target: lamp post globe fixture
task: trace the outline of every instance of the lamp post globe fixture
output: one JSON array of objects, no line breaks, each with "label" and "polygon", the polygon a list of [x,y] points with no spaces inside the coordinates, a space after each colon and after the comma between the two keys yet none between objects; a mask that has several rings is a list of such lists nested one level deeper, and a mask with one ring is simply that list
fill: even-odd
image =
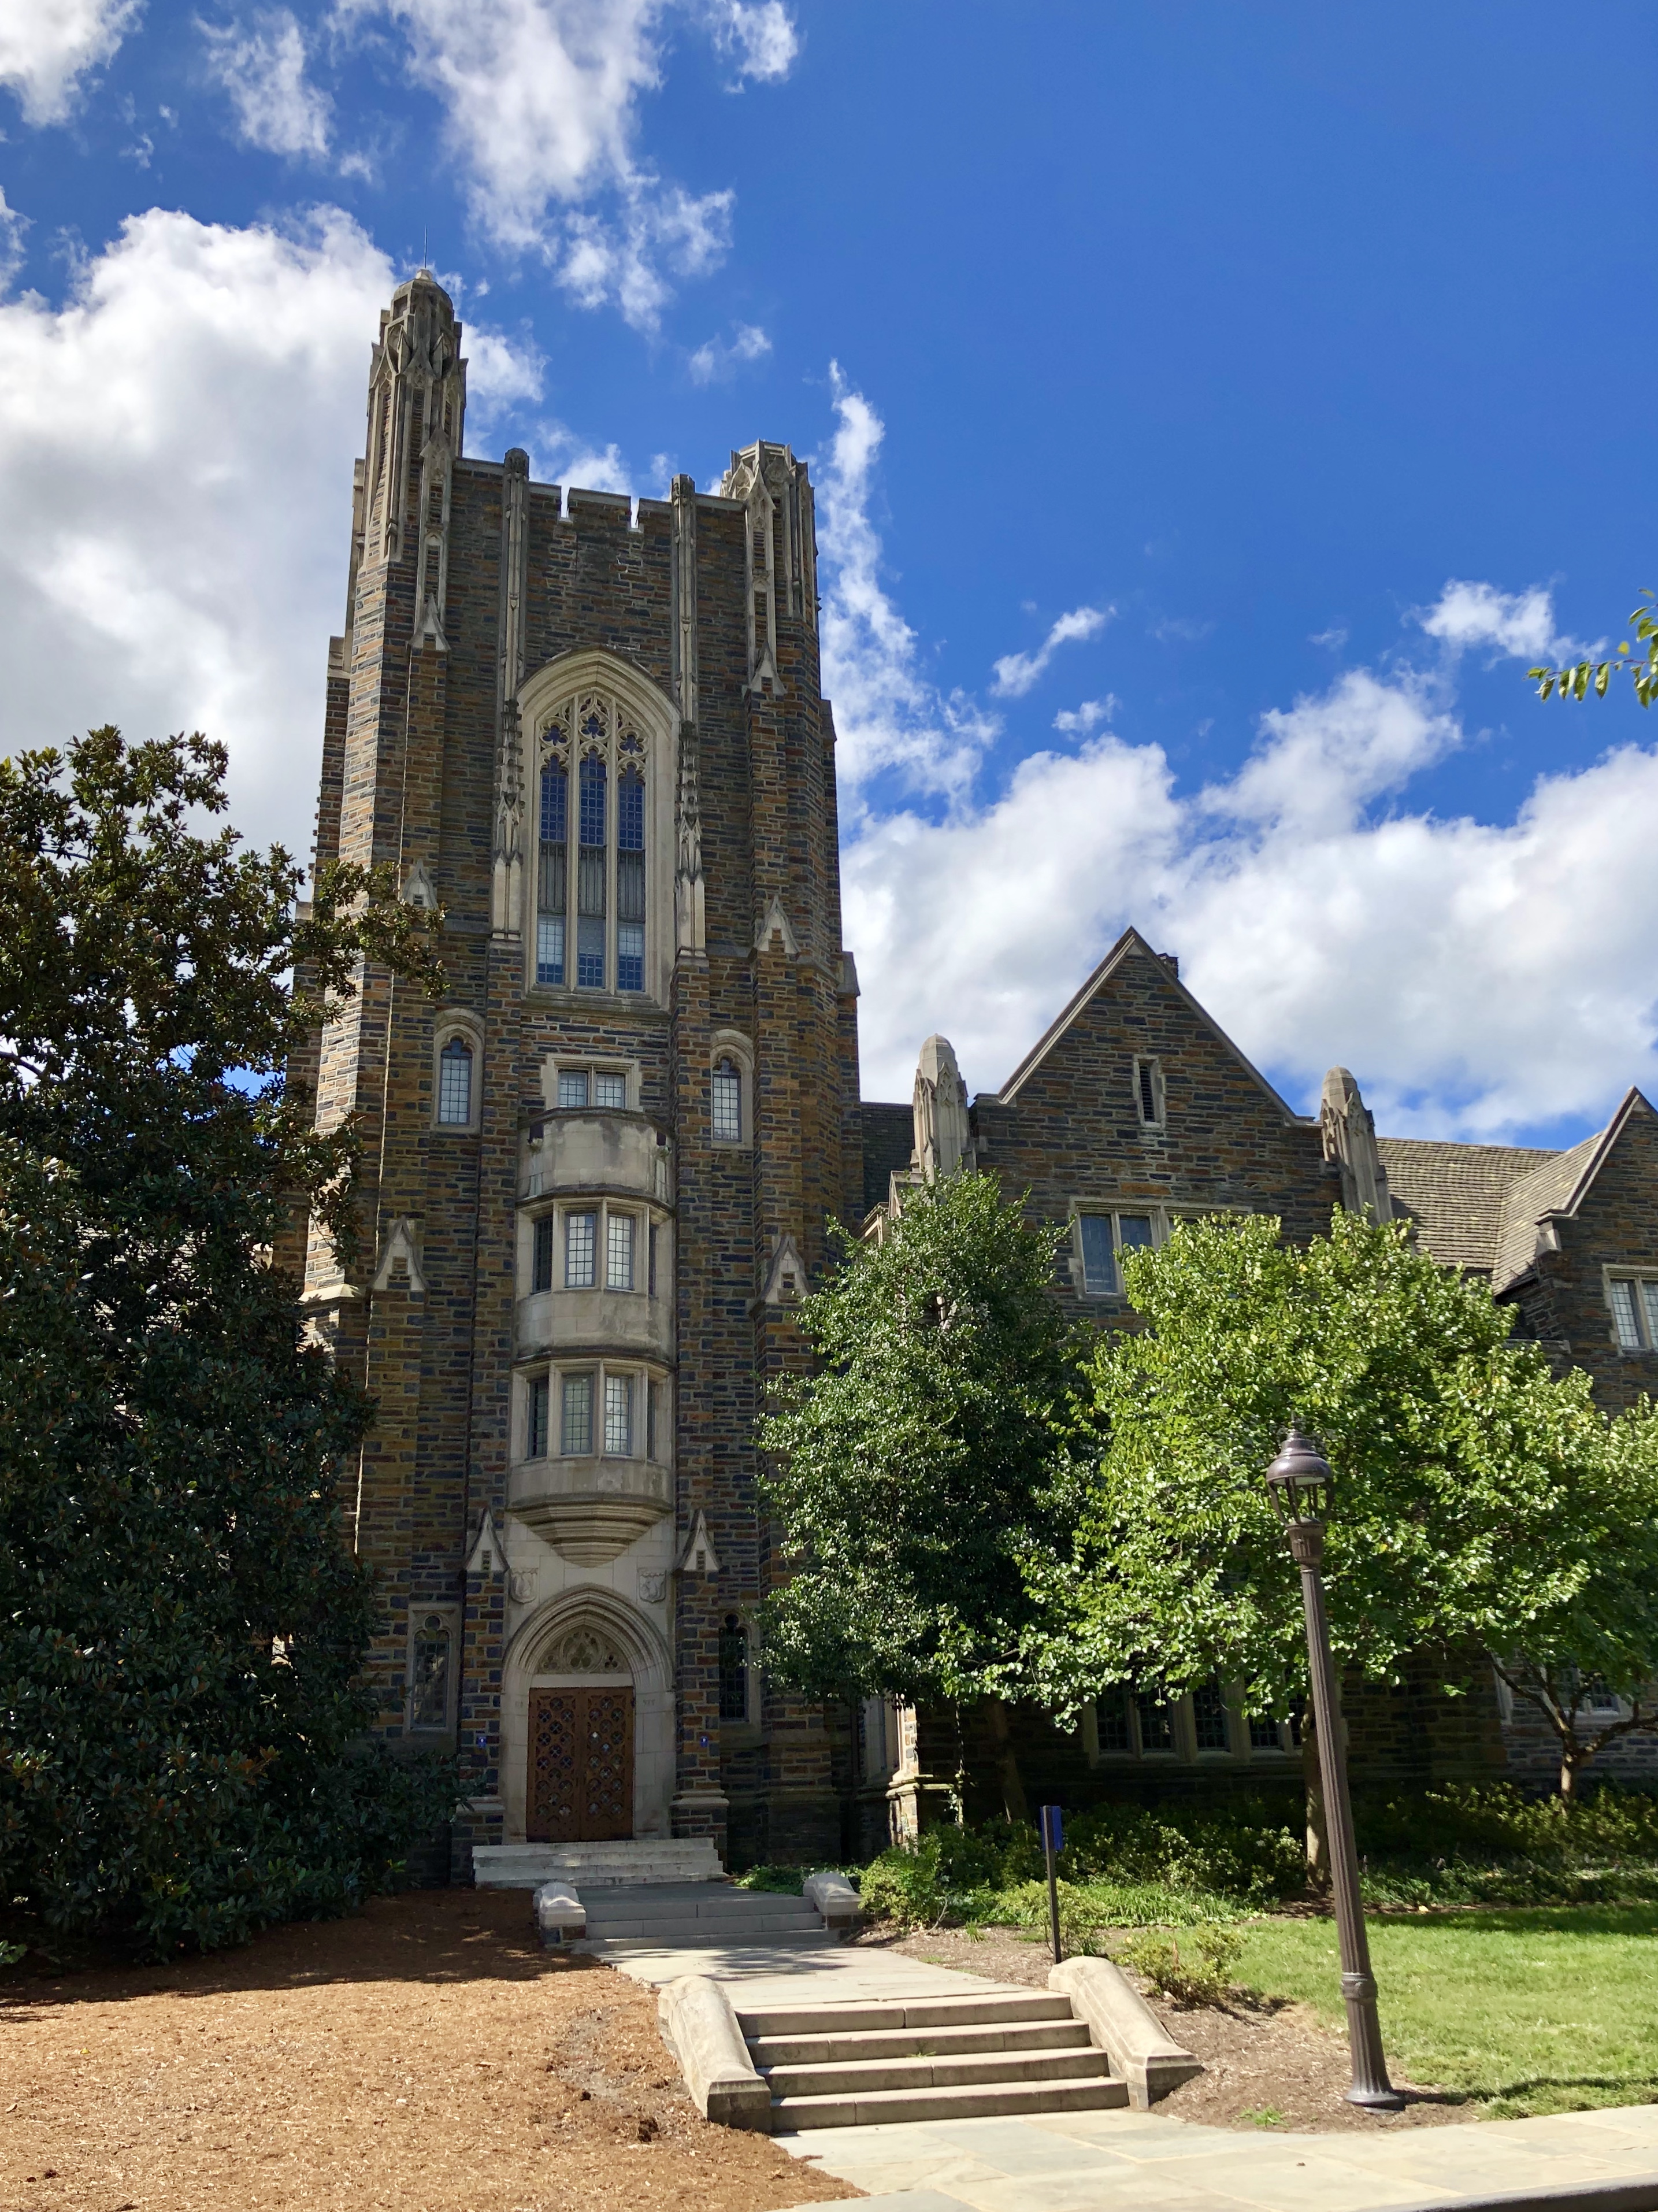
[{"label": "lamp post globe fixture", "polygon": [[1396,2111],[1406,2101],[1390,2085],[1386,2068],[1362,1904],[1355,1835],[1321,1571],[1326,1525],[1334,1486],[1331,1468],[1314,1444],[1293,1425],[1266,1474],[1269,1495],[1285,1528],[1291,1553],[1301,1573],[1317,1749],[1324,1796],[1340,1960],[1342,1992],[1348,2018],[1352,2081],[1346,2100],[1367,2109]]}]

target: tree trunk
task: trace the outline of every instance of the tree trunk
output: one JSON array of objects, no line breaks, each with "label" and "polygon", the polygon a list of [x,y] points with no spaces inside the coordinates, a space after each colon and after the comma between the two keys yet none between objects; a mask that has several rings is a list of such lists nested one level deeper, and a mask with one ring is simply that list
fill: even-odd
[{"label": "tree trunk", "polygon": [[1328,1894],[1331,1884],[1330,1857],[1322,1780],[1312,1710],[1309,1703],[1303,1714],[1301,1732],[1306,1811],[1306,1854],[1308,1889],[1316,1895]]},{"label": "tree trunk", "polygon": [[1008,1705],[1003,1699],[987,1697],[983,1704],[992,1743],[995,1754],[1005,1818],[1011,1822],[1025,1822],[1029,1816],[1027,1801],[1011,1735]]}]

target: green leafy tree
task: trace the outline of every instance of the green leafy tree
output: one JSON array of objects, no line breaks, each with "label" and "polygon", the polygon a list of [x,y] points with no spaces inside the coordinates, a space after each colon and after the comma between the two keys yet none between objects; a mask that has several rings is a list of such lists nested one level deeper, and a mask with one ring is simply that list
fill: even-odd
[{"label": "green leafy tree", "polygon": [[271,1919],[349,1909],[453,1803],[452,1778],[439,1766],[402,1767],[369,1745],[361,1665],[376,1618],[373,1586],[343,1541],[336,1483],[354,1461],[371,1408],[301,1334],[295,1285],[272,1261],[297,1208],[319,1215],[350,1252],[352,1132],[319,1134],[281,1075],[291,1049],[370,957],[434,986],[440,977],[420,916],[398,902],[385,872],[322,872],[308,909],[295,906],[301,873],[280,848],[261,856],[207,821],[223,808],[224,751],[197,737],[131,746],[110,729],[0,763],[0,1883],[35,1931],[115,1937],[155,1953],[235,1940]]},{"label": "green leafy tree", "polygon": [[1643,708],[1649,708],[1658,696],[1658,605],[1649,590],[1628,619],[1636,638],[1620,641],[1614,657],[1596,663],[1586,659],[1561,667],[1540,665],[1528,670],[1528,679],[1538,683],[1540,697],[1583,700],[1592,690],[1597,696],[1605,696],[1615,671],[1629,674],[1635,694]]},{"label": "green leafy tree", "polygon": [[[1068,1562],[1046,1571],[1042,1664],[1050,1701],[1060,1707],[1108,1684],[1131,1680],[1180,1692],[1215,1677],[1241,1685],[1250,1711],[1284,1713],[1306,1685],[1300,1590],[1262,1475],[1292,1417],[1320,1438],[1339,1480],[1326,1553],[1332,1638],[1339,1665],[1375,1680],[1397,1680],[1408,1661],[1429,1665],[1444,1692],[1465,1691],[1481,1654],[1549,1719],[1560,1741],[1563,1791],[1612,1733],[1658,1727],[1646,1690],[1658,1668],[1658,1425],[1649,1406],[1610,1420],[1594,1405],[1581,1370],[1554,1377],[1540,1347],[1511,1339],[1512,1317],[1480,1279],[1445,1269],[1412,1246],[1406,1228],[1337,1212],[1329,1236],[1293,1249],[1269,1218],[1195,1222],[1127,1264],[1127,1290],[1144,1326],[1101,1340],[1090,1373],[1105,1445]],[[1585,1705],[1592,1680],[1636,1698],[1637,1718],[1603,1724]]]},{"label": "green leafy tree", "polygon": [[890,1695],[955,1704],[983,1698],[999,1754],[1008,1816],[1023,1818],[1025,1804],[1003,1700],[1023,1690],[1021,1651],[1035,1620],[1024,1557],[1031,1548],[1051,1549],[1064,1531],[1060,1416],[1075,1382],[1075,1354],[1051,1288],[1060,1232],[1029,1226],[990,1176],[960,1173],[912,1194],[878,1241],[842,1240],[842,1264],[799,1309],[800,1324],[819,1361],[815,1373],[783,1384],[761,1436],[774,1467],[767,1486],[792,1574],[766,1607],[767,1668],[814,1695]]}]

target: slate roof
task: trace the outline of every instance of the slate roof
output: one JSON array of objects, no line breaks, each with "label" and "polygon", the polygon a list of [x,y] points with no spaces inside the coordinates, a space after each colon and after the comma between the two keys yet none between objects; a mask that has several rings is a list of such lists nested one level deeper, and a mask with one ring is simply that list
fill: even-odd
[{"label": "slate roof", "polygon": [[1504,1196],[1501,1231],[1493,1273],[1493,1287],[1500,1291],[1523,1273],[1535,1257],[1537,1225],[1542,1215],[1566,1209],[1590,1160],[1605,1139],[1606,1132],[1598,1132],[1574,1147],[1558,1154],[1511,1186]]},{"label": "slate roof", "polygon": [[890,1173],[909,1167],[914,1146],[914,1115],[912,1105],[865,1101],[861,1104],[864,1175],[863,1197],[865,1213],[878,1205],[884,1205],[888,1198]]},{"label": "slate roof", "polygon": [[[1393,1201],[1418,1224],[1421,1242],[1436,1261],[1496,1274],[1501,1253],[1511,1248],[1513,1239],[1505,1235],[1505,1202],[1515,1188],[1546,1174],[1565,1156],[1543,1149],[1460,1144],[1444,1141],[1378,1138],[1376,1141]],[[1533,1214],[1522,1266],[1530,1263],[1536,1215]]]}]

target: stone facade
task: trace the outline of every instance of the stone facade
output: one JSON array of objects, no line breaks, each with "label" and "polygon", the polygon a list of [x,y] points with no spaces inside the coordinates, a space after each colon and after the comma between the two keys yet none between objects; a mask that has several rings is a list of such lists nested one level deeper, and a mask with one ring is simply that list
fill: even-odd
[{"label": "stone facade", "polygon": [[470,1804],[452,1832],[458,1874],[475,1845],[582,1827],[557,1776],[574,1711],[626,1715],[607,1749],[610,1833],[711,1835],[723,1850],[834,1856],[841,1839],[830,1718],[768,1691],[748,1641],[748,1620],[772,1572],[768,1528],[756,1508],[752,1430],[765,1382],[803,1357],[791,1306],[822,1261],[826,1219],[863,1212],[854,974],[841,946],[833,721],[819,692],[812,488],[787,447],[759,443],[737,454],[717,495],[677,478],[669,501],[630,501],[531,482],[524,453],[484,461],[465,454],[463,337],[446,295],[424,273],[398,290],[372,356],[366,458],[356,476],[347,632],[331,644],[318,858],[390,863],[408,899],[444,908],[442,1005],[372,968],[306,1063],[325,1126],[354,1115],[363,1141],[367,1252],[351,1277],[314,1232],[304,1256],[309,1320],[379,1404],[353,1501],[355,1547],[378,1569],[390,1616],[375,1661],[388,1738],[459,1751]]},{"label": "stone facade", "polygon": [[[327,1127],[352,1116],[362,1141],[365,1251],[350,1272],[314,1228],[295,1250],[310,1326],[377,1402],[350,1508],[355,1547],[378,1571],[388,1616],[374,1661],[388,1740],[458,1752],[468,1797],[443,1855],[463,1880],[477,1846],[593,1834],[709,1836],[731,1861],[836,1856],[936,1818],[963,1776],[970,1812],[989,1808],[979,1728],[876,1703],[854,1715],[782,1698],[768,1680],[749,1625],[777,1569],[756,1486],[755,1425],[768,1384],[805,1358],[792,1306],[823,1267],[829,1222],[860,1223],[908,1180],[976,1164],[1071,1231],[1059,1297],[1099,1325],[1127,1322],[1118,1256],[1188,1212],[1272,1212],[1303,1238],[1342,1204],[1407,1212],[1438,1257],[1487,1269],[1529,1332],[1589,1366],[1609,1403],[1650,1383],[1658,1354],[1658,1122],[1635,1093],[1603,1134],[1568,1154],[1379,1140],[1351,1077],[1334,1070],[1317,1120],[1293,1113],[1138,933],[1129,930],[1000,1091],[969,1102],[947,1039],[926,1040],[908,1105],[859,1099],[855,966],[841,943],[833,718],[820,690],[812,488],[788,447],[759,441],[735,453],[716,494],[677,477],[665,501],[532,483],[525,454],[466,455],[462,333],[447,296],[425,271],[398,289],[371,356],[365,457],[354,482],[347,627],[330,645],[317,856],[388,865],[408,900],[444,910],[442,1004],[375,968],[295,1064]],[[1031,1790],[1060,1797],[1297,1789],[1302,1757],[1293,1726],[1251,1721],[1215,1692],[1165,1711],[1129,1698],[1063,1734],[1035,1712],[1017,1719]],[[1378,1782],[1535,1763],[1491,1699],[1447,1714],[1411,1686],[1354,1698],[1354,1751]]]}]

